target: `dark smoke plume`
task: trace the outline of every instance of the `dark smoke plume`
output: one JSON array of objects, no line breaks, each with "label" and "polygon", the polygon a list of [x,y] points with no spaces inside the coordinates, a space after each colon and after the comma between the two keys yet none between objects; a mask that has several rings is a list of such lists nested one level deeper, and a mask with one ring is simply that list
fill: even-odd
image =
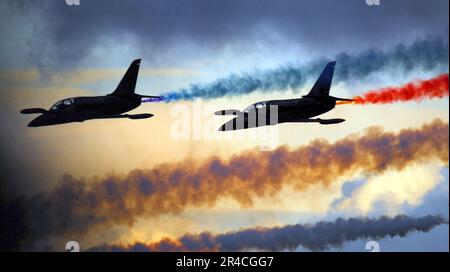
[{"label": "dark smoke plume", "polygon": [[333,222],[319,222],[314,225],[304,225],[300,224],[271,228],[259,227],[221,234],[214,234],[207,232],[203,232],[197,235],[187,234],[177,239],[165,238],[158,242],[149,244],[137,243],[128,246],[112,245],[104,245],[88,249],[92,251],[228,251],[243,251],[253,249],[267,251],[273,251],[294,250],[300,246],[315,251],[321,251],[342,246],[344,242],[365,239],[377,240],[386,237],[404,236],[413,231],[427,232],[434,227],[448,222],[441,216],[427,216],[416,218],[403,215],[399,215],[392,218],[383,216],[377,219],[361,218],[338,219]]}]

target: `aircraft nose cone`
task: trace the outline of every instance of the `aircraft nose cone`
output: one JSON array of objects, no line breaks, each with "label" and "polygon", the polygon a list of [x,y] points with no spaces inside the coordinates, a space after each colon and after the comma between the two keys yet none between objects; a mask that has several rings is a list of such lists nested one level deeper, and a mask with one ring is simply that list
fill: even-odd
[{"label": "aircraft nose cone", "polygon": [[39,127],[45,125],[45,124],[47,120],[48,119],[44,116],[46,115],[41,115],[37,117],[30,122],[27,126],[30,127]]},{"label": "aircraft nose cone", "polygon": [[30,122],[28,123],[27,127],[37,127],[38,125],[38,123],[37,119],[38,118],[34,119]]}]

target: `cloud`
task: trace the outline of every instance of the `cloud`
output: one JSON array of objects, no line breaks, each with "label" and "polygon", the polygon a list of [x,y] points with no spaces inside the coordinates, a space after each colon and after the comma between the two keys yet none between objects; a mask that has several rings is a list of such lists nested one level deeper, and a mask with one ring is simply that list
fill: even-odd
[{"label": "cloud", "polygon": [[354,214],[359,214],[366,215],[370,212],[377,210],[390,214],[395,214],[399,212],[403,209],[403,205],[407,205],[411,207],[421,206],[423,198],[443,180],[443,176],[440,173],[440,168],[436,165],[411,165],[400,171],[389,171],[377,176],[370,177],[363,185],[354,190],[350,196],[337,205],[337,210],[344,211]]},{"label": "cloud", "polygon": [[[133,0],[127,2],[100,0],[95,2],[87,1],[79,6],[67,6],[64,1],[16,1],[3,5],[4,14],[1,25],[9,25],[5,30],[6,38],[5,49],[13,49],[18,46],[10,36],[20,36],[30,44],[29,48],[20,48],[29,52],[23,58],[36,64],[40,67],[50,67],[54,68],[72,66],[90,57],[92,63],[100,55],[111,58],[120,57],[110,55],[111,51],[103,49],[111,45],[120,46],[124,43],[133,49],[129,53],[133,52],[152,60],[156,63],[162,60],[180,61],[179,57],[184,55],[183,61],[195,60],[200,56],[211,53],[222,53],[230,49],[239,54],[250,54],[260,43],[282,52],[290,45],[298,45],[310,52],[335,52],[348,48],[352,51],[375,44],[391,44],[424,35],[448,35],[448,0],[434,1],[424,5],[422,1],[388,1],[377,7],[369,7],[364,0],[357,0],[338,2],[330,0],[308,1],[283,0],[275,2],[267,0],[233,1],[178,1],[170,4],[162,0],[151,1]],[[11,30],[10,21],[18,21],[17,26]],[[6,54],[4,62],[13,63]],[[180,52],[175,48],[183,48]]]},{"label": "cloud", "polygon": [[293,250],[301,246],[314,251],[326,250],[332,247],[340,247],[345,242],[360,239],[378,239],[388,236],[393,237],[398,236],[403,237],[414,231],[427,232],[434,227],[448,222],[441,216],[427,216],[416,218],[402,215],[391,218],[384,216],[376,219],[362,218],[337,219],[333,222],[319,222],[313,225],[305,225],[301,224],[270,228],[261,227],[220,234],[212,234],[208,232],[203,232],[199,234],[187,234],[175,240],[167,238],[163,239],[159,242],[149,244],[137,243],[128,246],[112,245],[104,245],[88,249],[88,251],[240,251],[252,249],[274,251]]},{"label": "cloud", "polygon": [[[72,70],[68,70],[55,72],[48,76],[49,82],[45,82],[49,86],[55,86],[93,83],[110,79],[119,80],[125,74],[126,70],[122,69],[76,69]],[[35,84],[34,86],[40,83],[43,78],[38,69],[19,69],[9,70],[5,69],[0,71],[0,81],[3,84],[2,89],[6,89],[4,85],[20,86],[24,83]],[[202,74],[198,71],[178,68],[144,68],[139,71],[139,76],[156,77],[165,77],[188,76],[198,76]]]},{"label": "cloud", "polygon": [[26,239],[29,232],[26,210],[26,205],[22,197],[17,197],[10,199],[4,194],[1,182],[0,183],[0,222],[2,222],[0,225],[0,251],[6,251],[4,250],[15,251],[19,251],[21,248],[21,242]]},{"label": "cloud", "polygon": [[[50,80],[57,84],[81,84],[97,82],[102,80],[106,80],[111,79],[118,80],[124,75],[126,70],[122,69],[78,69],[69,71],[57,73],[50,75]],[[152,69],[146,68],[148,69],[140,69],[139,74],[140,76],[163,77],[188,76],[198,76],[201,74],[199,72],[192,70],[176,68],[168,68]]]},{"label": "cloud", "polygon": [[175,164],[163,164],[147,170],[134,170],[124,176],[112,174],[90,181],[65,175],[54,189],[48,192],[34,195],[25,200],[25,209],[29,218],[32,238],[41,238],[51,235],[74,233],[84,233],[95,227],[103,227],[115,224],[125,224],[132,226],[138,218],[180,213],[190,207],[211,207],[219,200],[225,198],[235,199],[242,207],[252,207],[254,199],[274,195],[287,185],[298,191],[304,191],[315,185],[327,186],[342,177],[353,175],[358,172],[368,176],[394,169],[400,170],[412,163],[434,162],[448,164],[448,123],[436,120],[419,128],[404,129],[397,133],[384,132],[379,128],[374,127],[367,129],[363,135],[353,135],[331,144],[323,140],[316,140],[307,145],[292,149],[282,147],[270,152],[251,150],[235,155],[228,160],[224,160],[214,157],[195,163],[191,161]]},{"label": "cloud", "polygon": [[36,69],[16,69],[14,70],[1,70],[0,73],[0,82],[4,83],[9,82],[13,82],[18,83],[22,81],[37,81],[39,78],[39,71]]}]

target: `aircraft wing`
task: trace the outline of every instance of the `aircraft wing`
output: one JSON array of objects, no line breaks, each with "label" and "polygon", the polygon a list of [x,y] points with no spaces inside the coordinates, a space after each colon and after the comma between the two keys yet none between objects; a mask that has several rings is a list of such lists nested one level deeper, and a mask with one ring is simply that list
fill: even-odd
[{"label": "aircraft wing", "polygon": [[[238,124],[241,123],[240,120],[244,120],[244,118],[235,117],[222,125],[218,130],[221,131],[231,131],[239,129],[237,123]],[[240,129],[244,129],[244,125],[242,125],[242,127]]]},{"label": "aircraft wing", "polygon": [[[219,131],[229,131],[245,129],[251,128],[258,127],[258,125],[255,118],[255,122],[251,122],[246,118],[245,117],[243,112],[242,115],[236,117],[230,120],[224,124],[219,128]],[[260,124],[259,126],[264,126]]]},{"label": "aircraft wing", "polygon": [[142,114],[123,114],[117,115],[105,116],[93,118],[91,119],[110,119],[121,118],[138,119],[145,119],[153,117],[155,115],[148,113],[144,113]]},{"label": "aircraft wing", "polygon": [[[244,129],[252,128],[266,125],[267,124],[262,125],[252,124],[246,121],[243,117],[238,116],[222,125],[218,130],[221,131],[230,131]],[[318,123],[322,125],[324,125],[337,124],[345,121],[345,119],[338,118],[330,119],[326,119],[317,118],[313,119],[292,119],[286,122],[297,122],[314,123]]]},{"label": "aircraft wing", "polygon": [[313,119],[303,119],[291,120],[291,122],[303,122],[318,123],[323,125],[334,124],[340,123],[345,121],[345,119],[338,118],[328,119],[315,118]]}]

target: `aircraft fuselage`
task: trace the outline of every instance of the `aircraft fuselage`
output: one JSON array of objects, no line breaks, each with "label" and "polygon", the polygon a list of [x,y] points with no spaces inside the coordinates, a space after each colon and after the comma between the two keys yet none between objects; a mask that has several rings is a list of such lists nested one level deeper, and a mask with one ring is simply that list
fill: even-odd
[{"label": "aircraft fuselage", "polygon": [[[317,120],[309,118],[317,116],[332,110],[335,107],[336,101],[333,97],[304,97],[296,99],[276,100],[263,101],[250,105],[243,113],[238,113],[236,117],[224,124],[219,130],[223,131],[244,129],[291,122],[320,122]],[[336,119],[333,123],[341,122],[341,119]]]},{"label": "aircraft fuselage", "polygon": [[[137,107],[141,104],[141,98],[137,96],[128,96],[124,97],[116,96],[95,96],[93,97],[80,97],[68,98],[73,100],[73,104],[55,110],[51,108],[49,112],[70,113],[78,113],[82,114],[85,113],[89,114],[108,115],[119,114],[127,112]],[[68,99],[64,99],[64,101]]]},{"label": "aircraft fuselage", "polygon": [[353,101],[353,99],[340,98],[331,96],[329,94],[336,62],[330,62],[325,67],[314,85],[308,94],[300,98],[281,100],[275,100],[263,101],[252,104],[243,111],[232,109],[216,111],[215,115],[234,115],[236,117],[222,125],[218,131],[226,131],[251,128],[269,125],[275,125],[280,123],[295,122],[315,122],[323,125],[336,124],[346,121],[344,119],[338,118],[329,119],[311,118],[332,110],[336,105],[336,101]]},{"label": "aircraft fuselage", "polygon": [[298,99],[276,100],[266,101],[267,108],[266,110],[270,118],[270,107],[275,106],[277,107],[278,117],[278,123],[291,122],[301,121],[327,112],[331,110],[335,107],[335,100],[327,97],[321,98],[304,97]]}]

